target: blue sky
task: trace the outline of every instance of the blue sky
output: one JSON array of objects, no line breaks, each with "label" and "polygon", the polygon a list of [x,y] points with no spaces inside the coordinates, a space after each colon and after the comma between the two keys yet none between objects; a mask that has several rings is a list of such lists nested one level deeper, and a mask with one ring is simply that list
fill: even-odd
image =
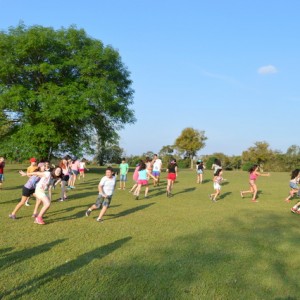
[{"label": "blue sky", "polygon": [[300,69],[300,0],[215,0],[207,1],[133,0],[39,1],[0,1],[0,30],[6,30],[10,26],[17,26],[21,20],[28,26],[33,25],[50,26],[56,29],[73,25],[83,29],[92,37],[100,40],[106,45],[111,45],[121,53],[123,63],[129,68],[135,92],[133,107],[137,120],[135,124],[126,126],[121,132],[120,146],[125,149],[127,155],[138,154],[148,151],[158,152],[163,146],[172,144],[184,128],[189,127],[205,131],[207,139],[205,148],[200,151],[199,155],[221,152],[228,155],[238,155],[258,141],[267,141],[272,149],[285,152],[290,145],[298,144],[298,113],[300,101],[299,73]]}]

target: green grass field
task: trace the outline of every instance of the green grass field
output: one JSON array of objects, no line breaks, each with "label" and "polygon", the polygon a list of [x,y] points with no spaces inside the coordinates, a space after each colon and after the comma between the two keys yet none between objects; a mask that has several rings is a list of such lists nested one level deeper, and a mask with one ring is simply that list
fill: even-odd
[{"label": "green grass field", "polygon": [[[174,197],[166,198],[166,174],[162,173],[162,181],[160,187],[150,188],[149,199],[134,200],[134,196],[127,191],[116,190],[112,203],[102,224],[95,221],[98,211],[86,218],[85,211],[96,200],[98,183],[105,170],[92,167],[87,174],[85,182],[78,182],[76,190],[69,192],[69,200],[62,203],[55,201],[59,196],[59,187],[54,193],[53,202],[44,219],[47,225],[43,226],[33,223],[32,215],[34,199],[31,207],[23,207],[19,212],[17,221],[7,217],[19,200],[22,186],[26,180],[17,174],[18,166],[7,165],[5,170],[6,180],[0,194],[0,299],[291,299],[300,299],[299,278],[300,257],[298,253],[300,245],[299,230],[300,215],[291,214],[290,209],[296,198],[289,205],[283,201],[288,192],[289,173],[271,173],[271,177],[262,177],[257,180],[259,191],[259,203],[250,203],[250,196],[241,199],[239,191],[248,189],[248,172],[224,172],[223,176],[228,180],[222,185],[222,194],[218,203],[212,203],[207,196],[213,191],[211,170],[204,173],[205,183],[197,186],[195,171],[180,170],[178,180],[174,187]],[[131,186],[132,171],[126,187]]]}]

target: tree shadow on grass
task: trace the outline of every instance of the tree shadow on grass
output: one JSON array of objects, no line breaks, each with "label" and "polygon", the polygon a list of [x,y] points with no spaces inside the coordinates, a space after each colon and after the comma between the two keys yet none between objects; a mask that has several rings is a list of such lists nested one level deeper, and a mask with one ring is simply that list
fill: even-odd
[{"label": "tree shadow on grass", "polygon": [[0,254],[1,256],[6,253],[9,252],[10,252],[15,248],[11,247],[6,248],[0,249]]},{"label": "tree shadow on grass", "polygon": [[[87,252],[68,262],[55,268],[36,278],[27,281],[23,283],[17,287],[4,292],[1,296],[3,297],[5,296],[9,297],[13,299],[18,299],[24,296],[29,294],[37,289],[41,288],[46,284],[53,280],[56,280],[67,275],[69,275],[81,268],[86,266],[94,260],[97,259],[101,259],[115,251],[121,247],[126,243],[132,239],[132,237],[125,237],[109,244],[99,247],[91,251]],[[84,282],[81,283],[84,284]]]},{"label": "tree shadow on grass", "polygon": [[[25,260],[33,258],[34,256],[39,254],[43,252],[50,251],[54,246],[59,244],[65,241],[67,239],[59,239],[52,242],[44,244],[31,248],[18,251],[10,253],[2,256],[4,257],[0,259],[0,270],[2,270],[13,265],[15,265],[20,262],[24,262]],[[9,249],[11,248],[6,248]]]},{"label": "tree shadow on grass", "polygon": [[[299,287],[296,267],[291,270],[289,259],[286,259],[285,254],[296,251],[300,245],[300,240],[293,237],[299,230],[294,228],[294,232],[290,232],[290,223],[286,221],[286,217],[259,211],[250,223],[247,218],[248,212],[240,216],[226,219],[227,226],[215,226],[210,229],[201,230],[197,233],[179,236],[171,241],[165,241],[152,245],[148,258],[144,251],[130,258],[126,264],[111,266],[107,265],[102,271],[110,278],[110,286],[121,286],[119,290],[114,291],[108,286],[102,286],[98,295],[104,299],[108,298],[117,299],[124,295],[129,299],[281,299],[296,299],[299,292]],[[241,228],[238,232],[229,228]],[[155,260],[149,260],[152,255]],[[287,231],[292,233],[287,235]],[[288,247],[284,247],[288,243]]]},{"label": "tree shadow on grass", "polygon": [[130,214],[132,214],[138,211],[140,211],[147,208],[151,206],[156,203],[150,203],[142,205],[126,210],[121,212],[117,214],[109,214],[105,215],[110,217],[106,219],[113,219],[126,216]]}]

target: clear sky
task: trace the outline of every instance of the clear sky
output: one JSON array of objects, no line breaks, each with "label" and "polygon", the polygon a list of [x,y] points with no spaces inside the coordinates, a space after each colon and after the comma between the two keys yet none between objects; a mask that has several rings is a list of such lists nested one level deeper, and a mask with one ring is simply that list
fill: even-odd
[{"label": "clear sky", "polygon": [[106,45],[111,45],[120,52],[123,62],[129,69],[135,92],[133,107],[137,120],[135,124],[126,126],[121,132],[120,146],[125,149],[127,155],[138,154],[148,151],[158,152],[163,146],[172,144],[184,128],[189,127],[204,131],[208,138],[205,148],[200,151],[199,155],[220,152],[229,155],[238,155],[258,141],[267,141],[272,149],[285,152],[290,145],[298,144],[298,112],[300,108],[300,86],[299,82],[300,60],[300,0],[188,0],[184,1],[172,0],[93,0],[77,1],[63,0],[59,1],[23,0],[7,1],[0,0],[0,30],[6,30],[10,26],[16,27],[21,20],[28,26],[33,25],[49,26],[57,29],[74,25],[85,30],[89,36],[100,40]]}]

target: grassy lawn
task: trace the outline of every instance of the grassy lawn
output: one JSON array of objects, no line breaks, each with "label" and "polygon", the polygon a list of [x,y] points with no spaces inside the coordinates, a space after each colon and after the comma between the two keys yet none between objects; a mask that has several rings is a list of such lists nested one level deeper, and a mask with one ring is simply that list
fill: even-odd
[{"label": "grassy lawn", "polygon": [[[85,217],[85,210],[96,201],[98,182],[104,173],[104,169],[92,168],[87,174],[85,182],[77,182],[77,189],[69,192],[69,201],[60,203],[55,200],[59,197],[59,187],[54,193],[54,200],[44,219],[47,225],[41,226],[33,223],[32,215],[34,200],[31,207],[23,207],[19,212],[17,221],[9,219],[8,215],[20,199],[22,186],[26,180],[17,174],[18,166],[7,165],[5,170],[6,180],[0,194],[0,299],[291,299],[300,299],[299,278],[300,257],[298,253],[300,246],[299,230],[300,215],[291,214],[290,209],[296,198],[289,205],[282,200],[288,195],[289,173],[271,173],[271,177],[262,177],[257,180],[259,191],[259,203],[250,203],[250,195],[241,200],[239,191],[248,189],[248,172],[223,172],[227,180],[222,187],[221,199],[216,203],[210,202],[208,195],[213,192],[211,170],[204,173],[205,182],[197,186],[195,171],[181,170],[171,198],[166,198],[166,174],[162,174],[162,181],[160,187],[150,188],[149,199],[144,199],[142,193],[138,201],[127,191],[116,190],[109,210],[102,224],[95,221],[98,211],[93,211],[90,217]],[[131,186],[132,171],[126,187]]]}]

